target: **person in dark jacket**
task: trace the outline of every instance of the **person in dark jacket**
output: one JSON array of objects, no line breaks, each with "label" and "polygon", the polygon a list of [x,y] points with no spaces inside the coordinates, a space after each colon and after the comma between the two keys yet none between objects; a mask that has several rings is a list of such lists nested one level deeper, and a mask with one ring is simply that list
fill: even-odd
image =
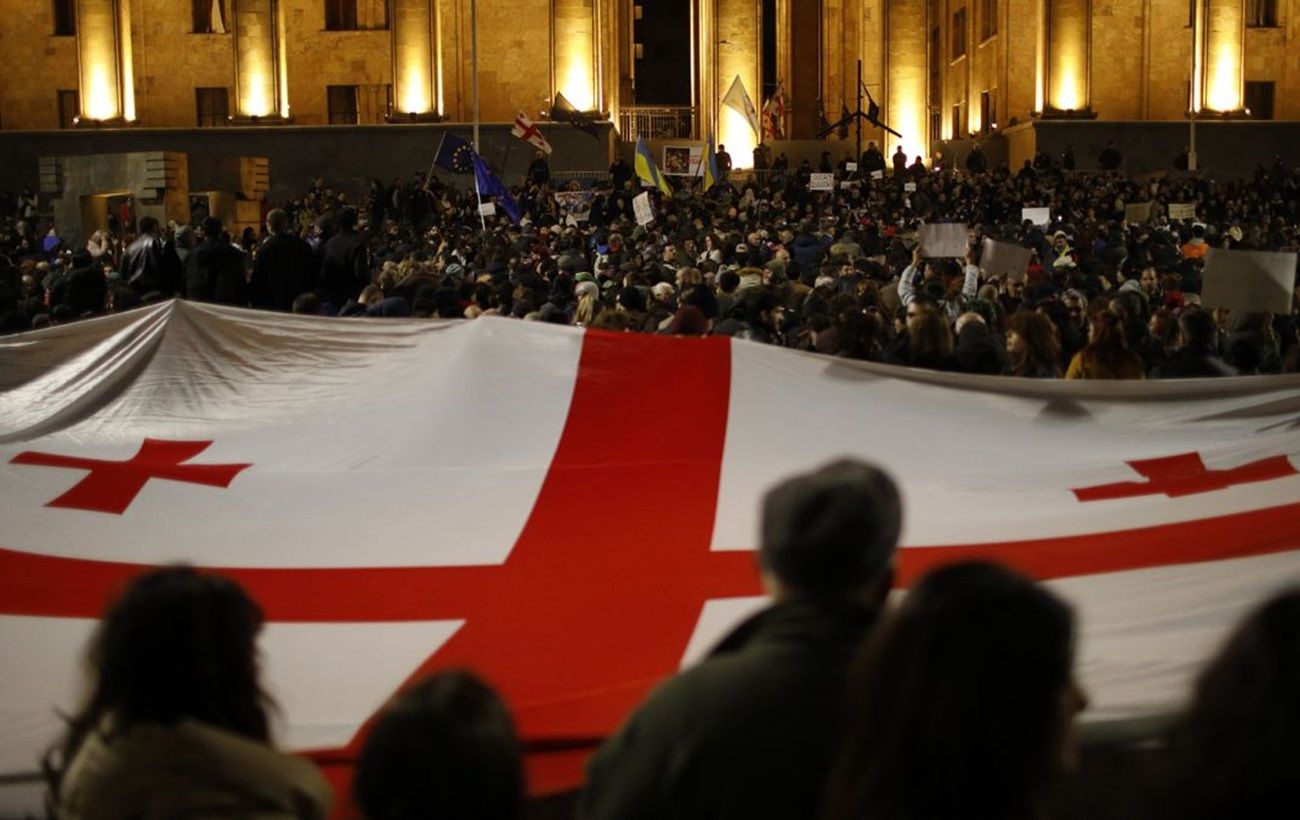
[{"label": "person in dark jacket", "polygon": [[336,309],[356,297],[364,286],[370,283],[369,258],[365,236],[356,230],[357,216],[355,209],[345,207],[339,211],[335,219],[336,234],[324,243],[321,261],[320,284],[326,300],[334,305]]},{"label": "person in dark jacket", "polygon": [[971,312],[959,316],[956,323],[957,331],[957,339],[954,355],[957,370],[968,373],[992,375],[1001,374],[1005,367],[1005,355],[1002,347],[980,314]]},{"label": "person in dark jacket", "polygon": [[878,467],[843,459],[782,482],[768,492],[763,505],[759,561],[764,581],[775,602],[740,625],[700,664],[661,685],[589,762],[580,813],[589,820],[653,818],[807,818],[816,811],[826,770],[836,747],[839,702],[851,658],[872,626],[891,581],[893,555],[902,520],[899,490]]},{"label": "person in dark jacket", "polygon": [[55,280],[51,287],[51,305],[67,305],[76,317],[104,312],[107,298],[108,287],[102,266],[94,260],[88,252],[80,251],[72,255],[70,270]]},{"label": "person in dark jacket", "polygon": [[222,221],[218,218],[209,216],[202,222],[203,240],[188,257],[186,275],[187,296],[190,300],[213,302],[229,305],[248,306],[248,294],[246,260],[245,254],[226,238]]},{"label": "person in dark jacket", "polygon": [[157,292],[167,297],[182,291],[181,264],[174,248],[161,237],[158,220],[151,216],[142,216],[138,222],[139,235],[127,248],[122,259],[121,270],[128,285],[139,295]]},{"label": "person in dark jacket", "polygon": [[987,169],[987,159],[982,150],[978,142],[973,144],[970,152],[965,159],[965,166],[968,173],[973,174],[977,174],[984,173]]},{"label": "person in dark jacket", "polygon": [[1236,370],[1221,359],[1216,349],[1217,329],[1212,316],[1203,310],[1187,310],[1179,317],[1179,328],[1182,345],[1164,362],[1152,367],[1153,378],[1189,378],[1237,375]]},{"label": "person in dark jacket", "polygon": [[315,286],[315,260],[309,245],[293,233],[288,215],[281,208],[268,212],[266,225],[270,236],[257,252],[250,284],[250,297],[252,306],[290,313],[295,298],[305,292],[313,290]]}]

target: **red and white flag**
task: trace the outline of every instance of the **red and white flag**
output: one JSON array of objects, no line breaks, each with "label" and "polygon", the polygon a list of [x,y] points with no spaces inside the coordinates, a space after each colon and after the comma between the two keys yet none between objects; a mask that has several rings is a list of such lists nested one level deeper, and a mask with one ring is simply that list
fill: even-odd
[{"label": "red and white flag", "polygon": [[[1178,709],[1198,668],[1245,611],[1300,572],[1300,379],[1285,377],[1142,383],[1049,382],[944,374],[834,359],[740,341],[620,334],[498,319],[443,323],[288,316],[177,301],[0,340],[0,775],[31,774],[79,694],[81,653],[107,600],[127,579],[150,567],[181,560],[226,573],[246,587],[268,615],[262,646],[269,689],[284,710],[276,741],[316,756],[339,784],[373,713],[408,682],[439,668],[471,666],[500,688],[517,717],[537,791],[575,786],[583,758],[659,680],[696,659],[737,620],[763,603],[752,554],[762,492],[783,477],[847,454],[881,463],[899,479],[907,509],[898,576],[903,587],[933,566],[965,558],[996,558],[1046,582],[1080,608],[1080,672],[1093,700],[1084,722],[1133,723]],[[0,815],[20,814],[31,792],[0,787]]]},{"label": "red and white flag", "polygon": [[511,132],[514,136],[524,140],[549,155],[553,150],[551,145],[542,134],[537,125],[521,110],[517,115]]}]

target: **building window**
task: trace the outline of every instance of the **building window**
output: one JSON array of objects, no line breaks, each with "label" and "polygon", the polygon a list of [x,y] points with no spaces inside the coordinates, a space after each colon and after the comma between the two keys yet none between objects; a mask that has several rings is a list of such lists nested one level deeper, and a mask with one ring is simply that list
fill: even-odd
[{"label": "building window", "polygon": [[77,90],[58,90],[57,97],[59,124],[60,129],[69,129],[75,127],[77,118],[80,112],[79,94]]},{"label": "building window", "polygon": [[994,36],[998,33],[998,27],[997,10],[998,12],[997,0],[981,0],[981,40],[986,40]]},{"label": "building window", "polygon": [[226,34],[229,30],[225,8],[225,0],[191,0],[192,16],[192,31],[196,34]]},{"label": "building window", "polygon": [[1197,5],[1198,0],[1189,0],[1187,28],[1192,28],[1195,24]]},{"label": "building window", "polygon": [[357,4],[356,0],[325,0],[325,29],[332,31],[345,31],[356,30],[358,26]]},{"label": "building window", "polygon": [[980,99],[981,133],[988,134],[996,123],[996,94],[995,90],[986,90],[981,92]]},{"label": "building window", "polygon": [[1274,99],[1275,83],[1271,81],[1246,81],[1245,86],[1245,107],[1253,119],[1271,120],[1274,116]]},{"label": "building window", "polygon": [[359,120],[358,99],[358,86],[327,86],[327,99],[329,124],[358,124]]},{"label": "building window", "polygon": [[952,38],[951,59],[956,60],[964,56],[966,52],[967,33],[966,28],[966,9],[962,8],[953,14],[952,27]]},{"label": "building window", "polygon": [[75,0],[53,0],[53,36],[74,36],[76,32]]},{"label": "building window", "polygon": [[1277,0],[1246,0],[1246,27],[1277,27]]},{"label": "building window", "polygon": [[941,134],[942,128],[942,114],[940,106],[933,106],[930,110],[929,133],[931,139],[938,139]]},{"label": "building window", "polygon": [[227,125],[229,121],[229,98],[228,89],[224,87],[211,87],[207,88],[196,88],[197,127],[219,127]]},{"label": "building window", "polygon": [[965,134],[962,121],[961,110],[962,106],[959,104],[954,104],[951,109],[951,126],[950,139],[961,139]]}]

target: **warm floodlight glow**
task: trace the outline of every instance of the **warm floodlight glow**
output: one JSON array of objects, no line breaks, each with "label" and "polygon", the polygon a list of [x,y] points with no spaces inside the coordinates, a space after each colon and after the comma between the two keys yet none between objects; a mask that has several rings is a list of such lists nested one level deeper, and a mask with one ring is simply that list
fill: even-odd
[{"label": "warm floodlight glow", "polygon": [[1205,52],[1203,57],[1205,97],[1205,106],[1214,111],[1236,111],[1242,108],[1243,78],[1243,44],[1245,32],[1244,10],[1241,1],[1227,2],[1223,0],[1202,0],[1205,8]]},{"label": "warm floodlight glow", "polygon": [[122,116],[123,112],[120,95],[121,81],[118,45],[117,12],[112,0],[83,0],[77,4],[78,26],[78,42],[82,119],[94,121],[114,120]]},{"label": "warm floodlight glow", "polygon": [[397,113],[422,115],[431,113],[434,109],[434,5],[430,0],[398,0],[393,5],[393,17],[390,22],[394,60],[395,102]]},{"label": "warm floodlight glow", "polygon": [[555,33],[554,34],[553,57],[555,87],[579,111],[589,111],[596,108],[594,65],[594,49],[595,37],[593,0],[553,0]]},{"label": "warm floodlight glow", "polygon": [[270,0],[246,0],[235,4],[235,28],[238,81],[237,112],[244,117],[267,117],[277,115],[279,108],[277,101],[277,78],[280,72],[277,56],[276,34],[278,27],[276,4]]},{"label": "warm floodlight glow", "polygon": [[1062,111],[1080,110],[1087,107],[1088,13],[1088,0],[1048,0],[1050,5],[1048,43],[1048,72],[1049,82],[1048,103],[1051,108]]},{"label": "warm floodlight glow", "polygon": [[731,156],[733,168],[753,168],[753,150],[757,144],[757,138],[747,118],[739,112],[727,106],[719,104],[719,130],[717,138],[718,144],[726,146],[727,153]]}]

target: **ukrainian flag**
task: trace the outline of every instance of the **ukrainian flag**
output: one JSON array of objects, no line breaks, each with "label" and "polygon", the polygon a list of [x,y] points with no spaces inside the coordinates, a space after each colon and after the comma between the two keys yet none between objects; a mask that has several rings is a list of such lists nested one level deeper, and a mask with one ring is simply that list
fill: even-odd
[{"label": "ukrainian flag", "polygon": [[670,185],[660,173],[643,138],[639,137],[636,145],[634,167],[637,177],[653,186],[666,195],[672,196],[673,191]]},{"label": "ukrainian flag", "polygon": [[718,182],[719,174],[713,136],[711,131],[708,136],[706,158],[703,170],[703,192],[706,192]]}]

